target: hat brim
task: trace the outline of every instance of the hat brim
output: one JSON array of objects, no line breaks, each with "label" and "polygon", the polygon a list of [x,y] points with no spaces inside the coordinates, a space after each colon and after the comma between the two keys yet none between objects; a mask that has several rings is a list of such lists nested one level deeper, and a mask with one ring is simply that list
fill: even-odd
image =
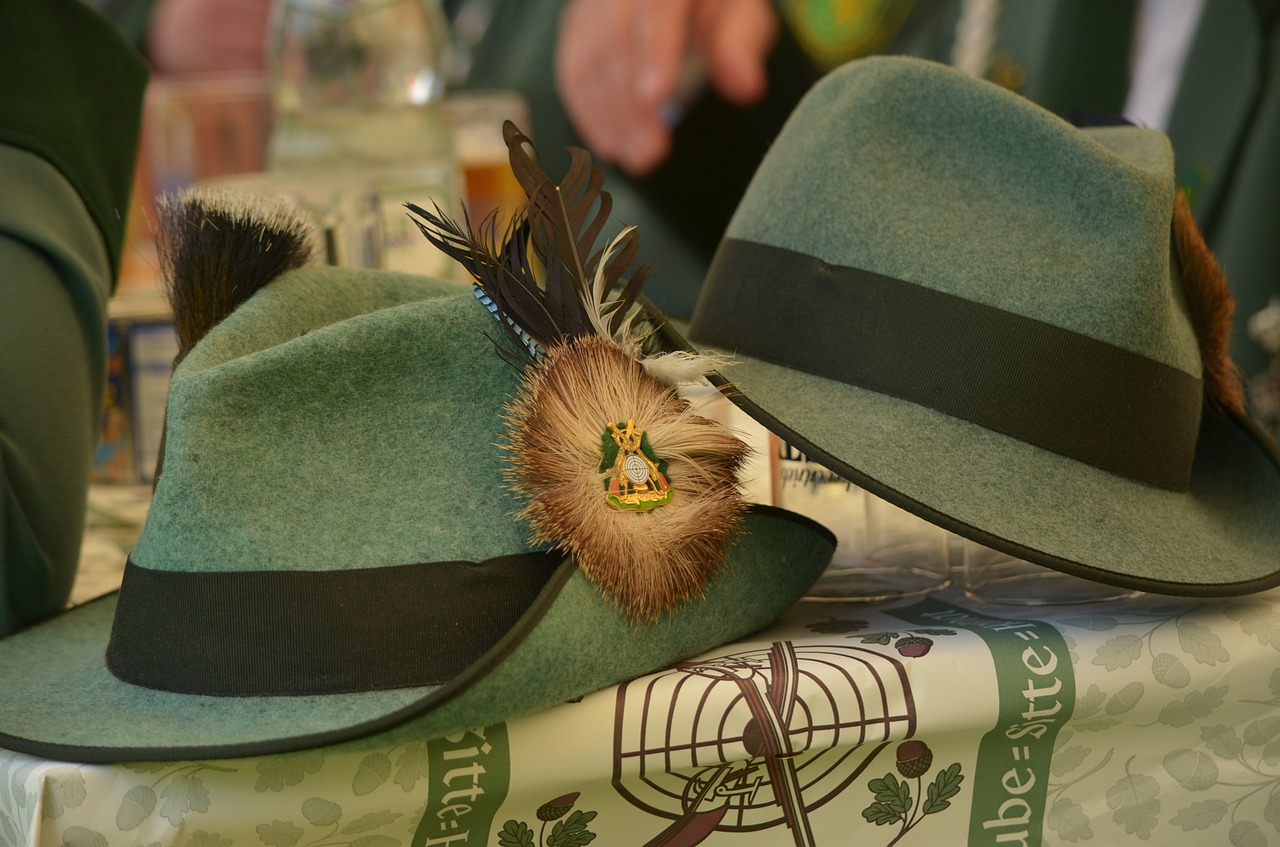
[{"label": "hat brim", "polygon": [[[812,459],[873,494],[961,536],[1025,560],[1080,577],[1135,590],[1182,596],[1236,596],[1280,584],[1280,457],[1254,422],[1205,409],[1189,489],[1178,493],[1126,478],[913,403],[725,350],[733,364],[711,379],[745,412]],[[669,340],[682,348],[690,346],[669,327]]]},{"label": "hat brim", "polygon": [[401,726],[419,738],[431,738],[540,709],[643,674],[749,634],[772,621],[814,583],[831,557],[836,541],[826,529],[802,516],[769,507],[754,507],[743,516],[743,536],[729,548],[726,562],[705,596],[652,624],[632,622],[566,559],[518,622],[496,645],[449,682],[441,686],[331,695],[263,697],[215,697],[178,694],[130,685],[112,676],[103,659],[119,595],[107,595],[0,641],[0,747],[41,757],[91,763],[233,757],[270,754],[339,743]]}]

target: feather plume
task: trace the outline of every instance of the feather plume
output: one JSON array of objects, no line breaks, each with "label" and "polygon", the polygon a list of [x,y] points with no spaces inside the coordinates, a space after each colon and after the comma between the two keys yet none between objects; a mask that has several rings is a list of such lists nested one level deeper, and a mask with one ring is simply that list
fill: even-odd
[{"label": "feather plume", "polygon": [[[546,361],[533,370],[518,399],[507,411],[508,441],[504,446],[514,460],[508,471],[509,484],[527,502],[519,517],[530,522],[534,544],[553,543],[573,556],[584,573],[608,595],[616,597],[634,618],[649,620],[702,593],[722,561],[724,549],[736,529],[743,503],[737,477],[750,449],[721,425],[695,414],[686,401],[645,375],[639,363],[601,336],[584,336],[550,349]],[[607,474],[599,471],[601,436],[606,422],[630,419],[642,422],[655,451],[665,459],[675,496],[661,509],[638,513],[611,508],[603,495]]]},{"label": "feather plume", "polygon": [[685,351],[669,351],[646,356],[641,360],[641,364],[649,375],[665,385],[672,386],[707,383],[706,374],[722,370],[732,364],[732,360],[726,356],[712,353],[697,353]]},{"label": "feather plume", "polygon": [[512,169],[529,200],[516,219],[503,228],[492,215],[474,226],[466,214],[459,225],[440,211],[408,206],[424,236],[469,271],[481,300],[529,359],[519,395],[506,411],[507,482],[526,503],[518,516],[530,523],[533,544],[553,544],[572,555],[584,573],[634,619],[652,620],[705,592],[739,526],[744,505],[737,477],[750,449],[720,424],[699,416],[670,386],[696,380],[721,362],[686,353],[649,353],[658,322],[640,296],[651,266],[637,263],[639,231],[629,226],[596,248],[612,206],[601,175],[584,150],[571,150],[571,166],[558,185],[535,164],[528,138],[509,122],[504,127]]},{"label": "feather plume", "polygon": [[305,214],[282,198],[242,194],[219,189],[197,188],[162,197],[159,206],[159,236],[156,246],[179,341],[180,356],[259,289],[286,271],[310,263],[313,253],[313,232]]},{"label": "feather plume", "polygon": [[637,299],[652,270],[648,263],[634,265],[639,249],[639,233],[631,226],[598,250],[594,249],[612,207],[611,197],[603,188],[603,175],[583,149],[571,149],[571,167],[558,185],[537,166],[526,147],[530,140],[509,121],[503,125],[513,172],[529,198],[526,206],[499,238],[496,216],[491,215],[475,227],[466,215],[461,225],[449,219],[436,206],[433,212],[413,204],[407,206],[421,232],[437,247],[465,267],[504,325],[527,350],[526,335],[542,350],[582,335],[599,333],[630,345],[637,327]]},{"label": "feather plume", "polygon": [[461,224],[449,219],[435,203],[433,213],[411,202],[405,206],[417,218],[411,218],[424,236],[438,249],[459,263],[471,274],[476,295],[517,344],[525,350],[531,360],[539,360],[549,338],[555,338],[550,317],[543,304],[536,268],[530,263],[527,251],[528,222],[518,217],[506,227],[503,237],[499,242],[497,214],[493,212],[474,227],[466,210]]},{"label": "feather plume", "polygon": [[1182,272],[1183,287],[1192,322],[1201,350],[1206,399],[1217,409],[1245,415],[1245,399],[1239,370],[1229,354],[1229,339],[1235,307],[1225,276],[1215,257],[1208,247],[1191,211],[1183,192],[1178,190],[1175,197],[1173,221],[1173,237]]}]

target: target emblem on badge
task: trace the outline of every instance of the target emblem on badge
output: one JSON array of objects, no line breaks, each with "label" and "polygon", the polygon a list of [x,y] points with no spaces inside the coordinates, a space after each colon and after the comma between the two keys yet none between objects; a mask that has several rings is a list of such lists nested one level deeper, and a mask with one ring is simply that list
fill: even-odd
[{"label": "target emblem on badge", "polygon": [[627,456],[625,463],[625,472],[628,478],[634,483],[638,485],[647,482],[649,477],[649,469],[647,463],[639,456],[634,454]]}]

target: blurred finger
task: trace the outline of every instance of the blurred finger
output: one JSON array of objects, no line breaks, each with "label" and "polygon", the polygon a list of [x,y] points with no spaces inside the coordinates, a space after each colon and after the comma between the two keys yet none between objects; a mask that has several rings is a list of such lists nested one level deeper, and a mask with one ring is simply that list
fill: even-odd
[{"label": "blurred finger", "polygon": [[[637,173],[649,170],[665,156],[670,144],[669,132],[660,118],[664,89],[673,89],[677,68],[666,69],[665,63],[676,63],[687,40],[682,27],[687,24],[687,0],[571,0],[562,13],[556,55],[557,85],[567,112],[582,139],[598,157]],[[653,45],[662,42],[655,57]]]},{"label": "blurred finger", "polygon": [[615,157],[620,146],[613,129],[616,119],[613,111],[618,107],[608,91],[619,84],[616,78],[621,72],[621,65],[604,61],[611,51],[616,56],[625,48],[625,34],[617,31],[614,9],[617,0],[571,0],[562,11],[555,57],[557,87],[569,117],[583,140],[596,154],[608,159]]},{"label": "blurred finger", "polygon": [[706,63],[711,82],[719,94],[731,102],[748,104],[758,101],[767,89],[766,61],[778,35],[777,14],[767,0],[701,0],[694,21],[694,37]]},{"label": "blurred finger", "polygon": [[633,28],[631,55],[636,66],[635,88],[638,101],[657,108],[661,106],[675,94],[679,72],[690,46],[690,31],[694,0],[651,0],[641,5],[632,16]]}]

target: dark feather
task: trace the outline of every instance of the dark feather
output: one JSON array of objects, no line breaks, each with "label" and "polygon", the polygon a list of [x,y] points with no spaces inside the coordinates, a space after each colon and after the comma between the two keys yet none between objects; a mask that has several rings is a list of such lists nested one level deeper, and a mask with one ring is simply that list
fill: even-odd
[{"label": "dark feather", "polygon": [[462,225],[454,222],[435,204],[433,212],[411,203],[405,206],[417,218],[413,221],[428,241],[464,267],[472,276],[477,295],[513,339],[528,351],[532,360],[540,359],[548,337],[555,337],[555,326],[543,303],[534,268],[529,264],[525,245],[528,239],[528,222],[518,217],[508,225],[500,247],[497,233],[498,227],[496,214],[489,215],[474,229],[465,209]]},{"label": "dark feather", "polygon": [[[410,203],[408,207],[424,236],[467,270],[510,334],[537,355],[529,345],[530,337],[541,350],[596,331],[589,308],[606,320],[609,332],[618,332],[650,273],[647,265],[638,266],[623,283],[639,252],[639,238],[634,229],[626,234],[606,261],[603,248],[595,247],[612,209],[612,199],[603,188],[604,176],[583,149],[570,149],[571,166],[559,186],[534,161],[530,139],[508,121],[503,128],[513,173],[529,200],[499,242],[497,220],[492,216],[474,228],[465,213],[461,226],[448,218],[437,206],[432,212]],[[591,291],[599,262],[604,261],[603,290],[598,303]]]},{"label": "dark feather", "polygon": [[158,253],[179,342],[180,353],[185,353],[203,336],[260,289],[285,272],[309,263],[313,254],[313,231],[304,213],[281,199],[207,189],[194,189],[163,197],[160,203]]}]

